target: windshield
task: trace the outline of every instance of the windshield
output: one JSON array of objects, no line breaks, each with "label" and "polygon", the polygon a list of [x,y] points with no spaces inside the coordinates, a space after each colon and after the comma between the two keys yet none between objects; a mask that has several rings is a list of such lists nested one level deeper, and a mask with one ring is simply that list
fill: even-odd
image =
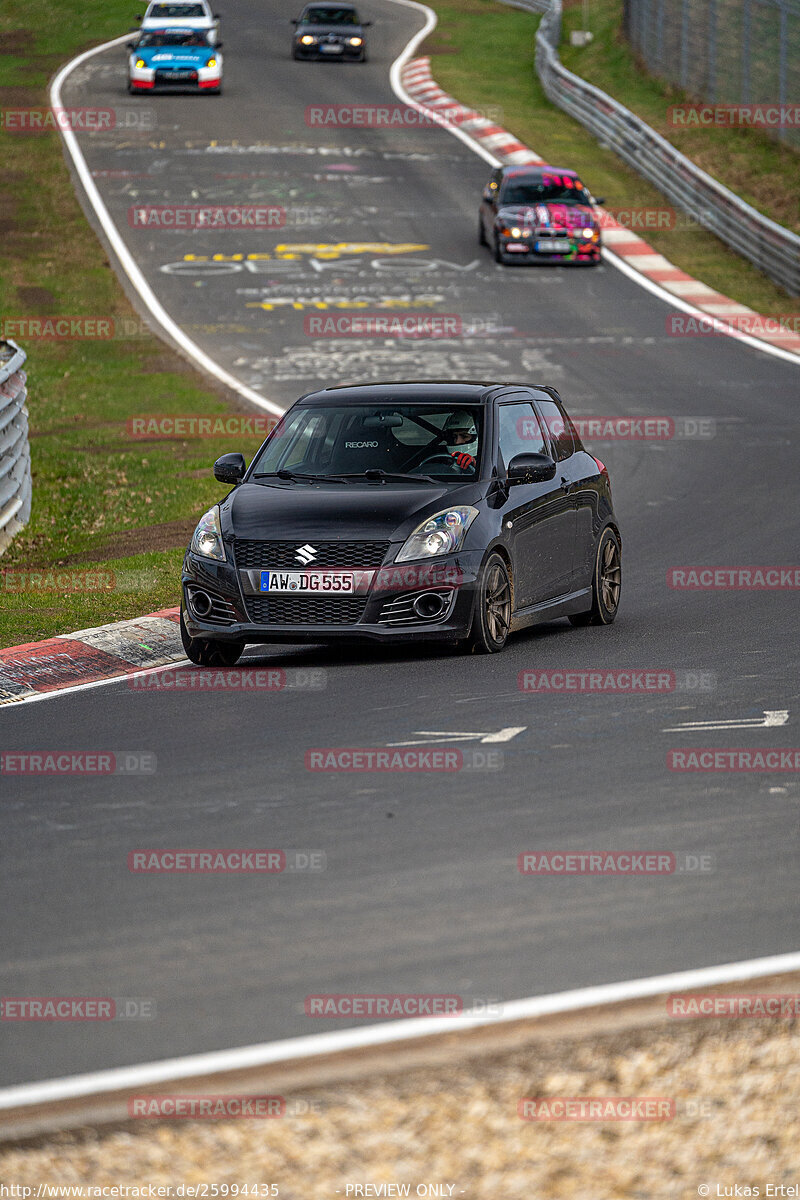
[{"label": "windshield", "polygon": [[169,32],[159,31],[150,33],[145,32],[140,37],[137,43],[137,48],[150,47],[166,47],[171,46],[198,47],[196,46],[210,48],[210,44],[206,36],[201,32]]},{"label": "windshield", "polygon": [[151,6],[146,15],[148,19],[192,19],[207,17],[206,10],[202,4],[156,4]]},{"label": "windshield", "polygon": [[341,25],[355,25],[359,23],[356,13],[351,9],[346,9],[331,7],[315,7],[305,11],[300,19],[300,24]]},{"label": "windshield", "polygon": [[501,192],[500,203],[511,205],[555,203],[571,205],[591,205],[591,200],[580,179],[567,175],[562,175],[554,173],[535,178],[512,179],[507,181]]},{"label": "windshield", "polygon": [[473,480],[478,474],[483,421],[481,407],[456,404],[395,404],[339,405],[296,408],[280,421],[254,464],[253,475],[268,475],[283,471],[326,476],[359,475],[367,470],[432,477],[438,480]]}]

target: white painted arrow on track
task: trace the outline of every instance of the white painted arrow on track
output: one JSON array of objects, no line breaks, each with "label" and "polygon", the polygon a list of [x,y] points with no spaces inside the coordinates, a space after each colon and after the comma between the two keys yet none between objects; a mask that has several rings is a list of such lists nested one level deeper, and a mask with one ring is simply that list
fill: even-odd
[{"label": "white painted arrow on track", "polygon": [[787,724],[789,717],[788,710],[763,711],[763,717],[713,721],[704,721],[688,722],[662,730],[662,732],[698,732],[721,731],[740,729],[755,729],[777,727]]},{"label": "white painted arrow on track", "polygon": [[448,743],[475,740],[483,744],[508,742],[521,733],[525,731],[527,727],[507,727],[494,732],[462,732],[440,731],[415,731],[415,739],[387,744],[389,746],[405,746],[431,744],[441,742]]}]

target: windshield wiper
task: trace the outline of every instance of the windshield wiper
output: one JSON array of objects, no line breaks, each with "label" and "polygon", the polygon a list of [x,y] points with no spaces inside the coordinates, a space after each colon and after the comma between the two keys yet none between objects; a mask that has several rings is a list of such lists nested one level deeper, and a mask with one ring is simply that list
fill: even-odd
[{"label": "windshield wiper", "polygon": [[406,480],[416,482],[437,483],[441,482],[428,475],[419,475],[396,472],[387,472],[380,468],[373,468],[362,472],[345,474],[341,478],[364,478],[375,481],[396,480]]},{"label": "windshield wiper", "polygon": [[330,474],[331,475],[317,474],[309,474],[296,472],[285,469],[281,469],[276,472],[255,473],[253,478],[259,478],[276,477],[282,480],[291,481],[330,481],[346,483],[347,479],[344,475]]}]

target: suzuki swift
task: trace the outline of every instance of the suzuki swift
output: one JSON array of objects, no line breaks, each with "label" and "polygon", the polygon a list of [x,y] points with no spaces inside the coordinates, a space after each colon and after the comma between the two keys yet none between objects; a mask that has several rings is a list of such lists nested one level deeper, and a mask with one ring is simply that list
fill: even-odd
[{"label": "suzuki swift", "polygon": [[203,666],[233,665],[247,643],[450,640],[481,654],[502,651],[510,632],[565,616],[574,625],[611,623],[617,614],[621,588],[621,538],[614,513],[608,472],[602,462],[586,451],[554,388],[511,383],[437,381],[330,387],[302,397],[284,414],[247,468],[242,454],[226,454],[215,462],[214,477],[234,488],[201,518],[186,553],[182,573],[181,635],[188,659]]}]

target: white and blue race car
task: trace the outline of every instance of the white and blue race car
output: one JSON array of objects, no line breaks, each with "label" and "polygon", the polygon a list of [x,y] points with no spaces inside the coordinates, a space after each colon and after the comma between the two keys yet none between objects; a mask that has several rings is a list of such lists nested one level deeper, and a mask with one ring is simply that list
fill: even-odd
[{"label": "white and blue race car", "polygon": [[217,95],[221,92],[223,62],[219,43],[212,45],[206,32],[187,28],[172,28],[143,31],[135,42],[129,42],[128,89],[131,94],[159,91],[206,91]]}]

